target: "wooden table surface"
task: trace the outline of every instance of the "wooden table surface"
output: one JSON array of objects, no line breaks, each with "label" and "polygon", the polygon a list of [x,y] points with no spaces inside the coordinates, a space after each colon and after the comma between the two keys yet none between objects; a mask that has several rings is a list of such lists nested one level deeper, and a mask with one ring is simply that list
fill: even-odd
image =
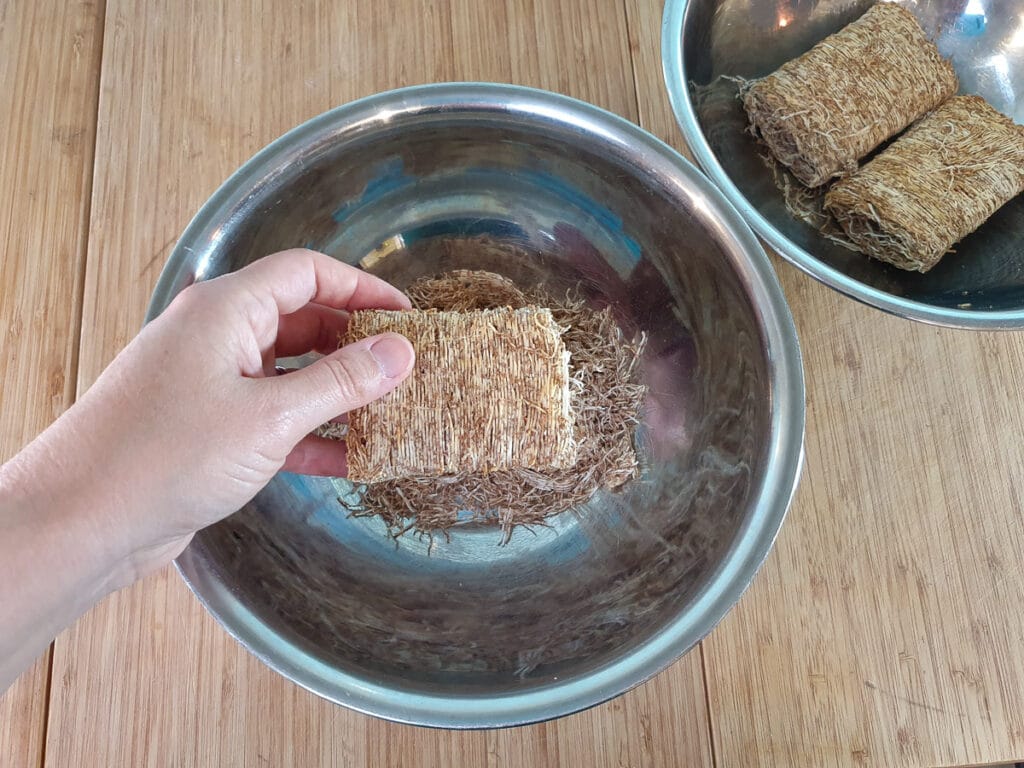
[{"label": "wooden table surface", "polygon": [[[15,766],[400,766],[950,766],[1024,758],[1024,576],[1017,564],[1024,545],[1020,517],[1024,494],[1024,415],[1018,383],[1024,376],[1024,335],[955,332],[913,324],[845,300],[779,261],[775,262],[802,339],[808,382],[807,464],[800,490],[774,551],[742,601],[703,643],[654,681],[591,711],[545,724],[500,732],[443,732],[389,724],[325,703],[264,668],[217,627],[170,569],[110,598],[82,619],[0,701],[0,764]],[[5,366],[0,393],[0,456],[7,458],[69,405],[140,326],[150,292],[176,237],[213,189],[256,150],[299,122],[359,96],[402,85],[456,79],[516,82],[570,94],[626,116],[683,150],[664,92],[659,62],[660,1],[637,0],[0,0],[0,335]]]}]

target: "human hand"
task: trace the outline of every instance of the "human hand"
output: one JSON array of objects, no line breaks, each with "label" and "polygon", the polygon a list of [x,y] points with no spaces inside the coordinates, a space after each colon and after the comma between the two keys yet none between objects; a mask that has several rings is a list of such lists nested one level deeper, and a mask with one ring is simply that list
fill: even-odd
[{"label": "human hand", "polygon": [[[271,255],[239,271],[188,287],[123,350],[80,401],[37,441],[65,478],[74,477],[79,507],[98,517],[94,522],[120,558],[130,562],[128,580],[168,562],[186,546],[194,532],[242,508],[280,469],[311,474],[345,475],[345,444],[309,436],[317,426],[390,391],[409,375],[415,357],[410,343],[401,336],[386,333],[337,350],[337,334],[345,328],[348,310],[368,308],[408,309],[405,295],[380,280],[317,252],[294,250]],[[327,355],[304,369],[275,376],[274,358],[301,355],[313,349]]]}]

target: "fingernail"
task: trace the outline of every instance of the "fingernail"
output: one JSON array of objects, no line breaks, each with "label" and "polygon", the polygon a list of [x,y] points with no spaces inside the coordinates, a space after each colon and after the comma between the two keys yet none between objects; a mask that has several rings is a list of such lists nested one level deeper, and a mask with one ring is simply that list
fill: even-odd
[{"label": "fingernail", "polygon": [[387,378],[394,378],[404,373],[410,366],[413,356],[413,351],[410,343],[402,336],[395,334],[386,334],[372,344],[369,351],[379,365],[383,374]]}]

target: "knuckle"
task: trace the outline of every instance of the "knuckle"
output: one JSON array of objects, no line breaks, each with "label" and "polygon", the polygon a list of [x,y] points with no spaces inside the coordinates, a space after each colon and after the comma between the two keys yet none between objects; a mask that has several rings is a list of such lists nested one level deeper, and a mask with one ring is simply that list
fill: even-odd
[{"label": "knuckle", "polygon": [[201,298],[203,292],[202,287],[202,283],[193,283],[182,289],[174,298],[172,302],[172,306],[177,306],[186,309],[193,307]]},{"label": "knuckle", "polygon": [[377,380],[379,377],[369,364],[363,359],[364,355],[350,355],[343,358],[327,358],[323,360],[326,375],[330,377],[330,383],[336,394],[345,402],[355,405],[364,402],[375,394]]},{"label": "knuckle", "polygon": [[[255,431],[258,436],[254,439],[253,448],[262,442],[279,448],[283,444],[291,446],[305,434],[301,422],[301,418],[297,418],[296,408],[283,397],[272,397],[267,399],[255,413],[255,418],[250,417],[250,421],[258,426]],[[271,387],[267,390],[276,389]]]},{"label": "knuckle", "polygon": [[209,281],[201,281],[188,286],[178,293],[174,299],[171,306],[186,315],[192,316],[201,313],[208,313],[211,308],[217,305],[214,295],[218,287]]},{"label": "knuckle", "polygon": [[274,434],[282,434],[287,432],[292,418],[291,409],[286,401],[282,397],[277,397],[273,387],[265,387],[266,395],[261,397],[255,410],[262,425],[262,431]]}]

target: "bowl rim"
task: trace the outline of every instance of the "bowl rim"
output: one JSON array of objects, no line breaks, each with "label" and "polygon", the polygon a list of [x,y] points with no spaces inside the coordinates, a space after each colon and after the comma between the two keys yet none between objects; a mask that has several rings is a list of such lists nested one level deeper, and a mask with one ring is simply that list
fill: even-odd
[{"label": "bowl rim", "polygon": [[433,695],[381,685],[371,679],[330,666],[269,630],[203,563],[192,544],[174,561],[179,573],[198,599],[232,637],[274,670],[317,695],[353,709],[401,723],[458,729],[503,727],[538,722],[580,711],[618,696],[664,670],[707,635],[745,591],[773,545],[794,494],[802,468],[805,415],[804,373],[795,324],[768,256],[739,214],[696,167],[663,142],[622,117],[571,97],[521,86],[468,82],[414,86],[376,94],[332,109],[292,129],[250,158],[205,202],[179,239],[159,279],[145,320],[152,320],[170,301],[182,262],[191,255],[192,245],[214,239],[225,215],[242,203],[255,185],[272,174],[298,147],[314,145],[376,120],[386,120],[396,114],[431,114],[469,110],[563,125],[642,156],[678,194],[696,198],[737,257],[736,270],[751,298],[765,337],[771,398],[770,432],[765,473],[751,495],[750,511],[727,553],[685,611],[627,653],[579,678],[547,684],[521,693],[461,695]]},{"label": "bowl rim", "polygon": [[941,307],[900,297],[873,287],[830,266],[786,237],[753,206],[724,170],[710,146],[698,121],[687,84],[689,79],[685,66],[683,32],[689,12],[696,0],[666,0],[662,23],[662,69],[668,95],[676,121],[697,163],[760,237],[785,260],[810,276],[850,298],[897,316],[938,326],[970,330],[1012,330],[1024,327],[1024,309],[988,311]]}]

